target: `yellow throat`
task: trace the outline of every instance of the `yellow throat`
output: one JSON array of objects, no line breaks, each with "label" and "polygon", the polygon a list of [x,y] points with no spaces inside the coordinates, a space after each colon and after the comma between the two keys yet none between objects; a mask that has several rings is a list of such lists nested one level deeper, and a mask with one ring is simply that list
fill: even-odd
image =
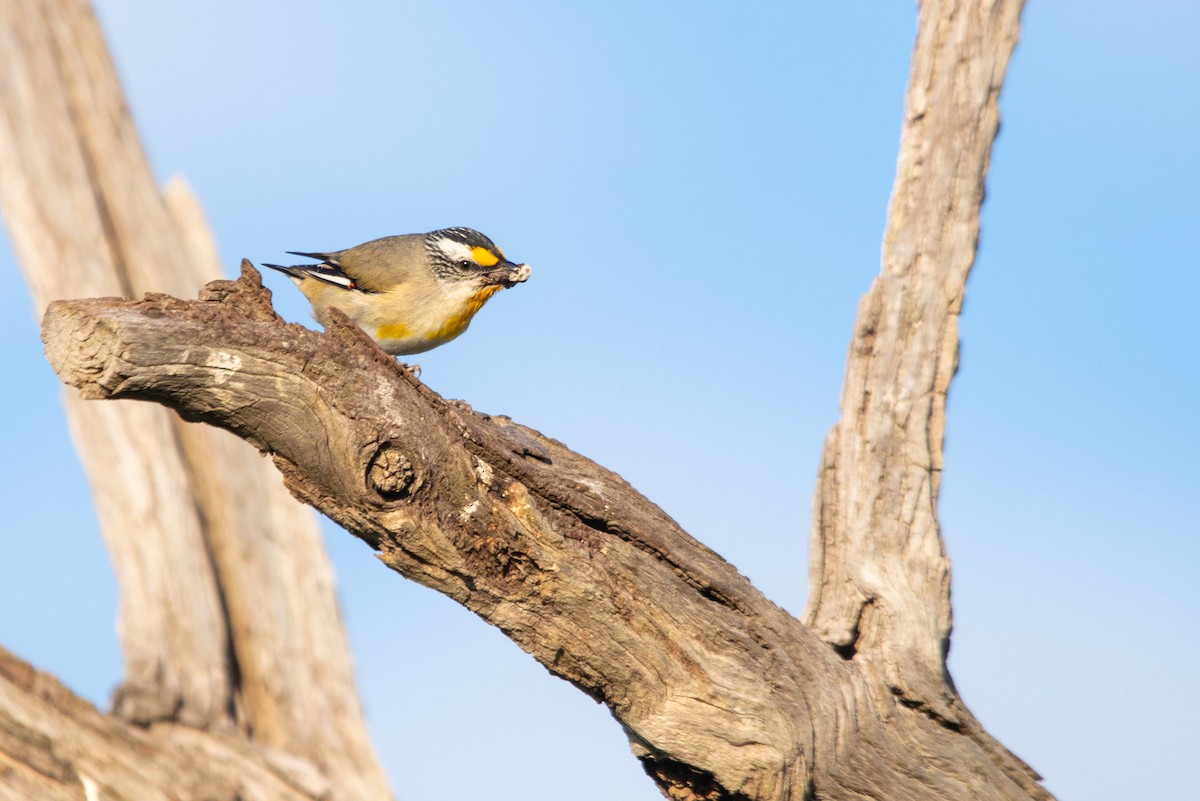
[{"label": "yellow throat", "polygon": [[[470,296],[462,307],[454,314],[450,316],[437,328],[423,334],[422,338],[427,341],[436,341],[453,339],[464,331],[473,317],[483,306],[489,298],[503,287],[496,285],[491,285],[480,289]],[[392,323],[378,327],[375,337],[380,340],[398,340],[410,338],[415,333],[404,323]]]}]

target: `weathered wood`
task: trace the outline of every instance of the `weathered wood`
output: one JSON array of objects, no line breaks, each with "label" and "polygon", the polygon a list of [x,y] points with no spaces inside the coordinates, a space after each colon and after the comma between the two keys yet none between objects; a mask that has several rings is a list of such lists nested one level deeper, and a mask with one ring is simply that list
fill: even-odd
[{"label": "weathered wood", "polygon": [[[367,731],[355,685],[347,640],[336,598],[333,573],[312,511],[291,499],[270,462],[227,433],[177,420],[177,438],[187,460],[192,491],[205,525],[206,543],[218,576],[238,678],[239,724],[259,742],[307,758],[336,780],[340,798],[381,799],[390,794]],[[163,196],[180,232],[180,246],[188,255],[193,287],[221,273],[216,251],[203,213],[185,181],[176,178],[167,185]]]},{"label": "weathered wood", "polygon": [[[117,82],[89,10],[82,4],[23,1],[0,4],[0,195],[13,244],[39,311],[55,298],[76,295],[125,295],[161,284],[149,270],[157,266],[163,280],[182,287],[180,255],[176,238],[124,107]],[[89,476],[101,525],[119,582],[119,632],[125,659],[124,686],[117,699],[122,712],[135,720],[171,717],[200,726],[230,726],[234,681],[217,582],[204,543],[202,523],[188,486],[187,463],[174,443],[176,423],[160,410],[137,406],[103,409],[66,395],[65,407],[77,449]]]},{"label": "weathered wood", "polygon": [[947,391],[958,361],[957,321],[979,236],[979,218],[990,151],[999,123],[998,98],[1006,67],[1017,40],[1021,0],[924,0],[921,5],[897,169],[883,246],[881,274],[861,302],[849,354],[841,404],[842,417],[828,436],[819,474],[810,557],[810,600],[803,619],[848,659],[871,664],[890,692],[952,726],[972,725],[944,667],[951,632],[950,569],[936,514],[941,469]]},{"label": "weathered wood", "polygon": [[[823,463],[815,517],[812,597],[804,626],[765,599],[736,571],[615,475],[535,431],[439,398],[346,323],[319,335],[277,319],[255,271],[246,263],[238,282],[215,282],[193,303],[157,294],[140,301],[110,299],[53,303],[43,323],[48,356],[62,377],[89,398],[152,400],[175,409],[183,418],[224,427],[272,455],[290,490],[372,545],[392,569],[452,597],[498,628],[547,667],[609,707],[664,794],[676,799],[1049,798],[1032,771],[990,738],[958,698],[944,668],[950,627],[949,570],[935,516],[946,394],[957,354],[956,320],[976,241],[984,174],[997,123],[996,98],[1017,31],[1020,0],[927,0],[922,4],[896,182],[884,244],[883,273],[861,305],[843,395],[843,419],[830,435]],[[52,753],[0,743],[12,762],[55,770]],[[138,232],[100,217],[109,242],[135,242],[120,253],[139,251]],[[268,574],[287,551],[317,547],[298,541],[251,562]],[[218,575],[234,560],[215,539],[207,543]],[[205,445],[183,445],[181,461],[192,465]],[[233,490],[200,484],[206,504]],[[236,625],[230,651],[241,656]]]},{"label": "weathered wood", "polygon": [[172,407],[184,418],[224,427],[273,455],[291,491],[370,544],[391,568],[458,601],[503,632],[552,671],[609,706],[628,734],[635,751],[670,797],[774,799],[879,797],[1006,798],[1045,797],[1024,768],[1005,753],[988,752],[974,736],[910,707],[872,678],[870,664],[849,663],[614,474],[534,431],[441,399],[347,322],[318,334],[275,317],[256,271],[246,262],[238,282],[213,282],[195,302],[156,295],[139,302],[109,299],[52,303],[43,325],[48,358],[62,378],[90,398],[151,400]]},{"label": "weathered wood", "polygon": [[103,714],[50,677],[0,648],[0,801],[97,801],[116,798],[143,801],[240,801],[244,799],[272,799],[276,801],[320,801],[334,796],[329,780],[294,758],[230,733],[205,732],[178,723],[157,723],[146,729]]},{"label": "weathered wood", "polygon": [[[383,799],[391,795],[367,734],[328,564],[313,514],[290,498],[269,462],[225,433],[185,424],[163,410],[141,404],[85,404],[71,393],[64,399],[74,439],[89,477],[120,589],[119,627],[126,673],[113,702],[117,715],[143,723],[169,719],[208,729],[249,732],[256,741],[307,759],[331,779],[337,799]],[[0,4],[0,196],[16,250],[39,312],[54,298],[81,295],[129,295],[151,290],[186,292],[221,274],[215,248],[199,207],[181,181],[173,182],[163,198],[144,155],[95,19],[82,0],[19,0]]]}]

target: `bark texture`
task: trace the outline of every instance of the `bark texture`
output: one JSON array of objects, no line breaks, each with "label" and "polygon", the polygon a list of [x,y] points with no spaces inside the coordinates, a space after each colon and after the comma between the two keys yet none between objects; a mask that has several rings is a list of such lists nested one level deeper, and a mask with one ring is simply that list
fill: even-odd
[{"label": "bark texture", "polygon": [[[926,0],[921,7],[896,183],[884,245],[882,274],[862,303],[848,365],[842,420],[831,433],[822,464],[813,543],[813,595],[803,624],[768,601],[747,580],[614,474],[535,431],[440,398],[343,320],[321,335],[279,320],[251,264],[237,282],[213,281],[194,302],[161,295],[52,303],[42,324],[47,356],[63,380],[89,399],[135,399],[166,405],[185,419],[225,428],[272,456],[291,492],[370,544],[389,567],[458,601],[498,628],[550,670],[610,708],[648,772],[672,799],[1049,799],[1035,773],[988,736],[958,697],[944,667],[950,629],[949,571],[935,512],[946,395],[957,351],[955,324],[975,247],[987,160],[997,124],[996,97],[1017,33],[1020,0]],[[23,735],[0,748],[14,764],[56,766]],[[36,703],[29,681],[0,684],[0,715],[11,704]],[[214,577],[228,559],[211,546]],[[262,569],[270,573],[282,552],[263,555]],[[176,731],[175,723],[158,723],[149,731]],[[286,551],[317,547],[297,540]],[[198,446],[182,447],[182,464]],[[92,721],[76,709],[72,721]]]},{"label": "bark texture", "polygon": [[979,217],[991,147],[999,126],[998,97],[1008,61],[1017,40],[1021,0],[925,0],[921,5],[897,169],[882,250],[882,272],[861,302],[849,353],[839,421],[828,436],[819,473],[810,556],[810,598],[804,622],[847,658],[870,667],[899,699],[954,727],[969,721],[945,668],[951,629],[950,568],[937,518],[947,392],[958,361],[957,321],[979,236]]},{"label": "bark texture", "polygon": [[188,725],[163,721],[147,729],[101,713],[50,677],[0,648],[0,801],[109,801],[114,798],[141,801],[178,801],[183,798],[216,801],[319,801],[337,796],[328,779],[303,761],[228,732],[205,732]]},{"label": "bark texture", "polygon": [[[273,469],[252,450],[222,432],[186,425],[164,410],[143,404],[87,404],[69,392],[64,402],[76,445],[89,478],[120,587],[119,632],[125,659],[125,678],[113,701],[116,715],[142,724],[170,720],[209,730],[250,733],[256,741],[306,759],[334,780],[335,797],[366,800],[390,797],[367,734],[328,564],[312,513],[288,497]],[[147,163],[94,16],[82,0],[14,0],[0,3],[0,197],[15,248],[39,313],[53,298],[86,295],[132,295],[151,290],[185,293],[221,273],[213,241],[197,204],[180,180],[161,193]]]},{"label": "bark texture", "polygon": [[873,676],[873,663],[848,661],[806,627],[763,597],[747,580],[614,474],[533,430],[440,398],[346,321],[318,334],[276,318],[256,271],[245,261],[241,280],[210,283],[197,302],[156,295],[137,301],[106,299],[52,303],[43,324],[47,355],[59,375],[88,398],[151,400],[169,406],[184,418],[226,428],[272,455],[292,492],[371,545],[393,570],[450,596],[502,631],[553,672],[609,706],[648,770],[669,797],[679,799],[1046,798],[1031,771],[969,724],[953,727],[906,703]]}]

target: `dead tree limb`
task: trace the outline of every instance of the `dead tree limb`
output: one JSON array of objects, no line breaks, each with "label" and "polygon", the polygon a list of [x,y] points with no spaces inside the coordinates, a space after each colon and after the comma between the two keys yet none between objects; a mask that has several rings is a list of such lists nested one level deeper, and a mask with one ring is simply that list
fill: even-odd
[{"label": "dead tree limb", "polygon": [[947,392],[957,365],[957,322],[979,237],[979,217],[991,147],[999,126],[998,99],[1007,64],[1017,40],[1021,0],[925,0],[921,6],[897,170],[882,251],[882,272],[860,304],[846,369],[841,418],[828,436],[819,476],[810,559],[810,598],[804,621],[846,657],[875,665],[889,692],[951,725],[963,725],[968,719],[945,669],[951,627],[950,568],[937,518]]},{"label": "dead tree limb", "polygon": [[[143,724],[170,720],[217,732],[242,731],[260,743],[305,759],[327,774],[338,800],[373,801],[390,797],[387,781],[373,751],[361,710],[329,565],[313,514],[289,498],[272,469],[241,443],[219,431],[186,425],[164,410],[137,404],[86,404],[69,392],[64,403],[78,452],[90,479],[101,525],[119,583],[119,631],[125,663],[124,680],[113,701],[116,716]],[[85,295],[135,295],[150,290],[187,292],[221,274],[211,237],[195,202],[181,181],[161,192],[143,151],[97,23],[86,0],[17,0],[0,3],[0,202],[38,314],[55,298]],[[142,794],[101,786],[100,790],[137,798]]]},{"label": "dead tree limb", "polygon": [[114,716],[101,714],[89,703],[75,696],[52,677],[40,672],[0,647],[0,801],[71,801],[120,798],[147,801],[270,799],[277,801],[325,801],[341,792],[306,761],[249,740],[232,731],[208,732],[177,722],[159,722],[148,728],[131,724]]},{"label": "dead tree limb", "polygon": [[244,261],[241,280],[211,283],[197,302],[152,295],[140,302],[106,299],[52,303],[43,324],[48,356],[59,375],[88,398],[149,400],[174,408],[183,418],[224,427],[273,456],[292,492],[371,545],[389,567],[453,598],[498,628],[550,670],[609,706],[650,773],[670,797],[772,799],[881,797],[1016,798],[1039,797],[1041,790],[1017,760],[981,747],[975,736],[907,707],[868,675],[872,665],[848,662],[616,475],[533,430],[439,398],[350,324],[338,324],[322,335],[276,318],[256,271]]},{"label": "dead tree limb", "polygon": [[883,273],[861,305],[843,394],[843,419],[830,435],[822,465],[813,548],[813,594],[804,625],[767,601],[744,578],[616,476],[536,432],[440,399],[349,325],[335,324],[322,336],[278,320],[249,264],[238,282],[211,283],[198,302],[153,295],[136,302],[111,299],[53,303],[43,323],[48,356],[65,381],[90,398],[154,400],[186,418],[226,428],[273,456],[291,491],[370,544],[392,569],[454,598],[505,633],[549,669],[607,705],[625,729],[638,756],[668,796],[676,799],[1047,798],[1034,773],[987,735],[959,699],[944,668],[950,627],[948,564],[936,518],[945,400],[957,352],[956,320],[976,243],[984,174],[997,125],[996,99],[1017,32],[1020,0],[925,0],[921,8],[896,184],[885,238]]}]

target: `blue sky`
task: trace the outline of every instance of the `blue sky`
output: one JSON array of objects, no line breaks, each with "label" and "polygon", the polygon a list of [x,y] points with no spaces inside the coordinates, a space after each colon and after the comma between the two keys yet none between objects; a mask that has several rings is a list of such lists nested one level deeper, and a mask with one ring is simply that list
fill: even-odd
[{"label": "blue sky", "polygon": [[[547,3],[328,4],[103,0],[96,5],[158,175],[186,174],[205,206],[230,272],[239,260],[278,261],[286,250],[333,250],[382,235],[470,224],[535,269],[531,281],[492,300],[461,339],[420,358],[426,383],[441,393],[531,425],[619,472],[795,614],[806,598],[808,516],[821,440],[834,420],[855,305],[876,273],[915,20],[914,5]],[[1060,798],[1186,797],[1197,747],[1200,531],[1193,505],[1200,481],[1198,251],[1200,164],[1200,8],[1189,2],[1072,3],[1030,2],[1002,101],[1003,128],[993,155],[980,249],[961,323],[962,365],[951,391],[941,515],[954,573],[955,628],[950,668],[967,703],[1000,740],[1033,765]],[[609,715],[456,605],[381,568],[362,544],[326,523],[370,724],[400,799],[658,799]],[[6,241],[0,242],[1,336],[11,377],[0,416],[7,465],[0,498],[8,514],[0,573],[0,641],[101,705],[119,678],[114,581],[59,409],[60,386],[42,358],[33,311]],[[282,315],[314,326],[295,288],[267,275]]]}]

